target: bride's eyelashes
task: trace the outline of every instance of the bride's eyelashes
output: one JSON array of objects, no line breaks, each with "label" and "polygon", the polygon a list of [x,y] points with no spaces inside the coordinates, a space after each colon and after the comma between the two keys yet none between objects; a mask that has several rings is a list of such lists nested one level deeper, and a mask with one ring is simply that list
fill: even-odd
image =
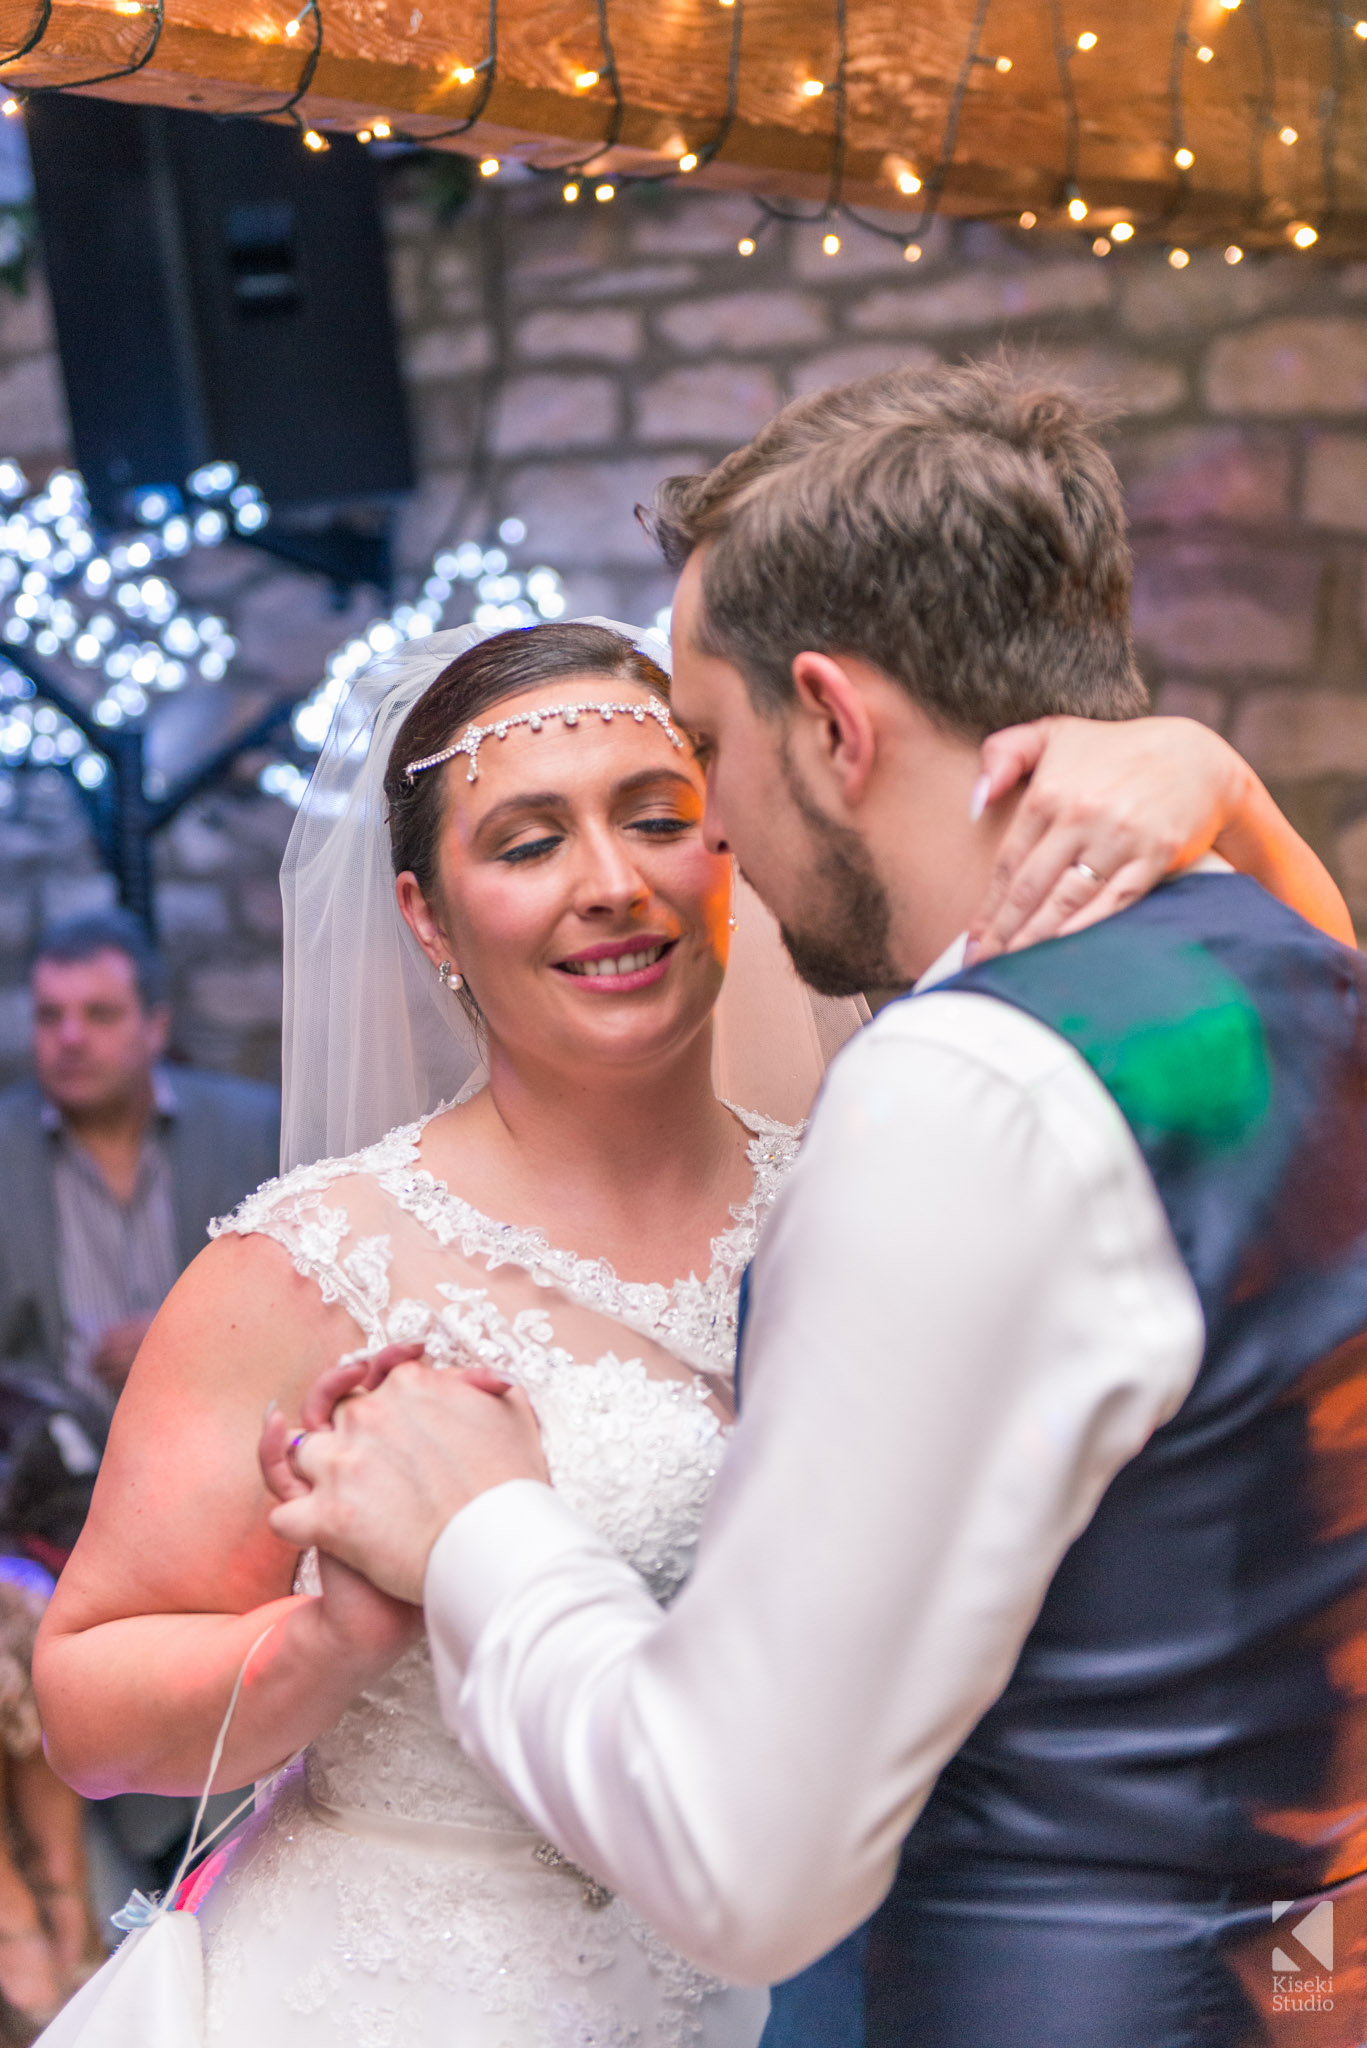
[{"label": "bride's eyelashes", "polygon": [[[649,839],[675,839],[696,826],[697,820],[674,813],[668,813],[633,819],[626,825],[625,830],[639,833]],[[495,858],[505,864],[516,865],[546,857],[563,843],[566,835],[557,833],[519,842],[499,852]]]},{"label": "bride's eyelashes", "polygon": [[519,843],[499,853],[495,858],[506,864],[513,865],[540,858],[551,852],[563,842],[563,835],[556,834]]},{"label": "bride's eyelashes", "polygon": [[637,830],[651,837],[677,837],[695,825],[697,820],[674,814],[664,816],[655,816],[634,821],[628,829]]}]

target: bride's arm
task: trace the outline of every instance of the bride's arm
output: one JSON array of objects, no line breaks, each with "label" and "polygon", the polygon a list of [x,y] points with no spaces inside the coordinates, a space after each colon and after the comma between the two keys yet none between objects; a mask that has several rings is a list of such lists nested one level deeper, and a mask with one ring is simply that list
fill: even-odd
[{"label": "bride's arm", "polygon": [[1340,892],[1320,860],[1285,818],[1249,765],[1218,735],[1189,718],[1154,717],[1113,723],[1069,718],[1048,719],[995,734],[984,745],[979,801],[993,803],[1030,777],[970,934],[982,954],[1015,948],[1086,925],[1135,901],[1169,874],[1214,850],[1337,940],[1355,945],[1352,922]]},{"label": "bride's arm", "polygon": [[352,1696],[390,1664],[415,1631],[416,1616],[349,1575],[330,1570],[323,1600],[291,1594],[297,1555],[272,1535],[265,1520],[269,1502],[255,1458],[263,1411],[271,1398],[295,1416],[303,1392],[322,1367],[356,1339],[340,1310],[321,1310],[316,1292],[266,1239],[225,1237],[205,1251],[173,1290],[147,1338],[120,1401],[87,1524],[48,1609],[35,1655],[35,1678],[49,1755],[60,1775],[92,1797],[123,1789],[197,1794],[234,1680],[251,1646],[270,1623],[277,1624],[251,1660],[217,1783],[232,1786],[266,1774],[334,1721]]}]

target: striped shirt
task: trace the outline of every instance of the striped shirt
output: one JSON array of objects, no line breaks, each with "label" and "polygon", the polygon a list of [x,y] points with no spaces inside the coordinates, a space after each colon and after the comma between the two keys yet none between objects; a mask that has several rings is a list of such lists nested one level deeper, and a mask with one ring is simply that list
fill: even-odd
[{"label": "striped shirt", "polygon": [[56,1105],[45,1101],[42,1120],[49,1137],[59,1240],[60,1280],[64,1314],[64,1374],[69,1383],[108,1412],[115,1398],[94,1372],[91,1362],[104,1332],[115,1324],[155,1313],[178,1276],[179,1269],[167,1127],[178,1108],[169,1075],[159,1069],[153,1076],[154,1107],[144,1134],[134,1188],[127,1203],[116,1196],[88,1152],[69,1132]]}]

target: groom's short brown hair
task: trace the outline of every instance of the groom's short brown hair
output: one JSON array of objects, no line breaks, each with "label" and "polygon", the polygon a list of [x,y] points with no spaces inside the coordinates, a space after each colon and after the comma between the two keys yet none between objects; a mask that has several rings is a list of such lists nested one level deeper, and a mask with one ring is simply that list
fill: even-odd
[{"label": "groom's short brown hair", "polygon": [[802,650],[859,656],[901,683],[930,716],[975,738],[1005,725],[1057,712],[1117,720],[1147,709],[1128,626],[1131,566],[1119,480],[1082,403],[1001,363],[929,371],[893,371],[796,401],[706,475],[668,478],[643,516],[673,568],[704,547],[700,645],[741,669],[757,707],[779,708],[792,698],[791,660]]}]

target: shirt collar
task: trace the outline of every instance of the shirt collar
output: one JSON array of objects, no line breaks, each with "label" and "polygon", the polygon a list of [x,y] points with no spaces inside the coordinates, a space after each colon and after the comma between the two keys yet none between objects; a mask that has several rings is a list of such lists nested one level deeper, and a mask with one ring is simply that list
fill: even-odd
[{"label": "shirt collar", "polygon": [[968,936],[967,931],[960,933],[913,985],[912,993],[919,993],[951,977],[964,967]]},{"label": "shirt collar", "polygon": [[[967,932],[960,933],[914,984],[912,992],[919,993],[951,977],[964,967],[968,936]],[[1213,852],[1208,852],[1177,872],[1172,879],[1188,874],[1234,873],[1235,871],[1227,860]]]},{"label": "shirt collar", "polygon": [[[155,1066],[150,1074],[154,1113],[161,1119],[172,1119],[178,1114],[181,1105],[169,1070],[162,1066]],[[59,1107],[44,1094],[39,1105],[42,1128],[49,1134],[58,1135],[63,1130],[63,1119]]]}]

